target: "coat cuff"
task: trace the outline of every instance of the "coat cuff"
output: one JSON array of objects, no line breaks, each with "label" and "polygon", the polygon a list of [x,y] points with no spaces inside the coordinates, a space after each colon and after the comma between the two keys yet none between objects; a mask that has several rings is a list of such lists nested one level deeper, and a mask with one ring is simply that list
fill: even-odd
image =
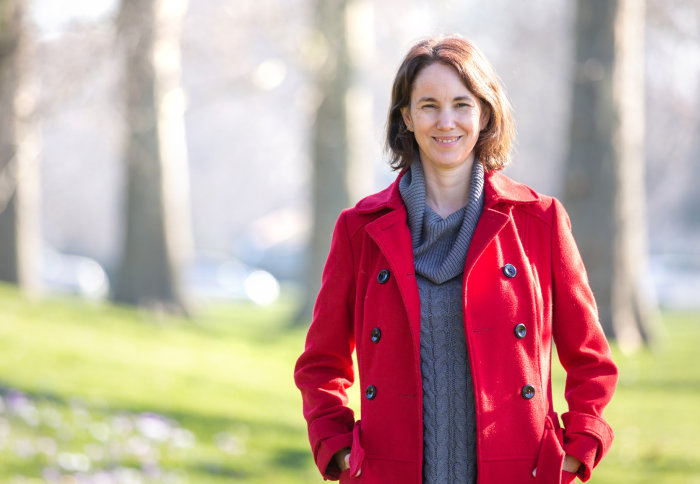
[{"label": "coat cuff", "polygon": [[613,431],[602,418],[577,412],[569,412],[561,416],[564,424],[564,452],[578,459],[583,463],[577,474],[582,481],[586,481],[590,478],[592,470],[607,452],[613,439]]},{"label": "coat cuff", "polygon": [[575,457],[583,463],[577,474],[582,481],[586,481],[591,477],[592,470],[599,460],[599,442],[595,438],[585,435],[577,435],[570,439],[565,435],[564,450],[566,454]]},{"label": "coat cuff", "polygon": [[352,443],[352,432],[347,432],[321,441],[317,450],[315,460],[318,467],[325,480],[339,480],[341,471],[333,458],[334,454],[346,447],[351,449]]}]

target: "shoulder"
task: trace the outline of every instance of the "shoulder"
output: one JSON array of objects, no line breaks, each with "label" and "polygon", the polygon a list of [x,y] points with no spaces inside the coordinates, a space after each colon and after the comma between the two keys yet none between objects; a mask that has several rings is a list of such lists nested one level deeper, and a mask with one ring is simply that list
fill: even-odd
[{"label": "shoulder", "polygon": [[343,211],[340,216],[344,220],[351,235],[355,233],[359,229],[366,225],[390,212],[399,211],[405,211],[405,207],[401,198],[398,187],[399,181],[403,174],[402,171],[393,183],[384,189],[363,198],[353,207]]},{"label": "shoulder", "polygon": [[485,206],[512,205],[515,211],[535,217],[547,224],[555,224],[561,220],[565,220],[568,225],[568,216],[561,202],[556,198],[536,191],[527,185],[514,180],[500,172],[491,171],[487,175],[485,181]]},{"label": "shoulder", "polygon": [[382,190],[363,198],[352,208],[349,210],[359,214],[370,214],[382,211],[394,205],[394,190],[396,183],[396,181]]}]

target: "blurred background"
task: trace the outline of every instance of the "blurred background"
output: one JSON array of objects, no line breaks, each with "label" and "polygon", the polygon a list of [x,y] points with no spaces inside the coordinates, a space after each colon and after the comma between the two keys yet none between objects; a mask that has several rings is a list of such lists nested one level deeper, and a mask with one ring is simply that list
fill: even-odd
[{"label": "blurred background", "polygon": [[[609,411],[619,439],[592,482],[700,482],[700,423],[693,417],[700,402],[700,371],[692,360],[700,333],[700,0],[597,1],[415,0],[160,0],[0,0],[0,281],[0,405],[0,482],[320,482],[308,449],[299,398],[292,382],[292,366],[300,351],[338,211],[394,181],[382,146],[391,85],[402,56],[418,38],[456,32],[477,43],[494,65],[512,102],[518,135],[508,176],[565,201],[601,310],[601,321],[622,364],[620,391]],[[685,416],[694,426],[657,420],[659,412]]]}]

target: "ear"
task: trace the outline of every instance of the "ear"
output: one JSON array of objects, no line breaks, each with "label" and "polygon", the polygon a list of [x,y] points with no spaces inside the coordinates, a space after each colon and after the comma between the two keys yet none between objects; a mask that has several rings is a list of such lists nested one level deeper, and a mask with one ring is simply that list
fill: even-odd
[{"label": "ear", "polygon": [[401,112],[404,122],[406,126],[409,131],[413,131],[413,127],[412,120],[410,115],[410,111],[409,107],[401,107]]},{"label": "ear", "polygon": [[480,117],[480,132],[487,128],[490,120],[491,114],[491,109],[489,105],[482,103],[482,107]]}]

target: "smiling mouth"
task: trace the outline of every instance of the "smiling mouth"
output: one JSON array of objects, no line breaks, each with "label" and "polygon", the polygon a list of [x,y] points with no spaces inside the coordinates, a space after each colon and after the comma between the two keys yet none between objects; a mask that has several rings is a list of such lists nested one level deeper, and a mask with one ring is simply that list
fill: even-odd
[{"label": "smiling mouth", "polygon": [[433,139],[439,143],[444,144],[448,144],[453,143],[460,139],[462,137],[460,136],[454,136],[456,137],[443,138],[433,137]]}]

